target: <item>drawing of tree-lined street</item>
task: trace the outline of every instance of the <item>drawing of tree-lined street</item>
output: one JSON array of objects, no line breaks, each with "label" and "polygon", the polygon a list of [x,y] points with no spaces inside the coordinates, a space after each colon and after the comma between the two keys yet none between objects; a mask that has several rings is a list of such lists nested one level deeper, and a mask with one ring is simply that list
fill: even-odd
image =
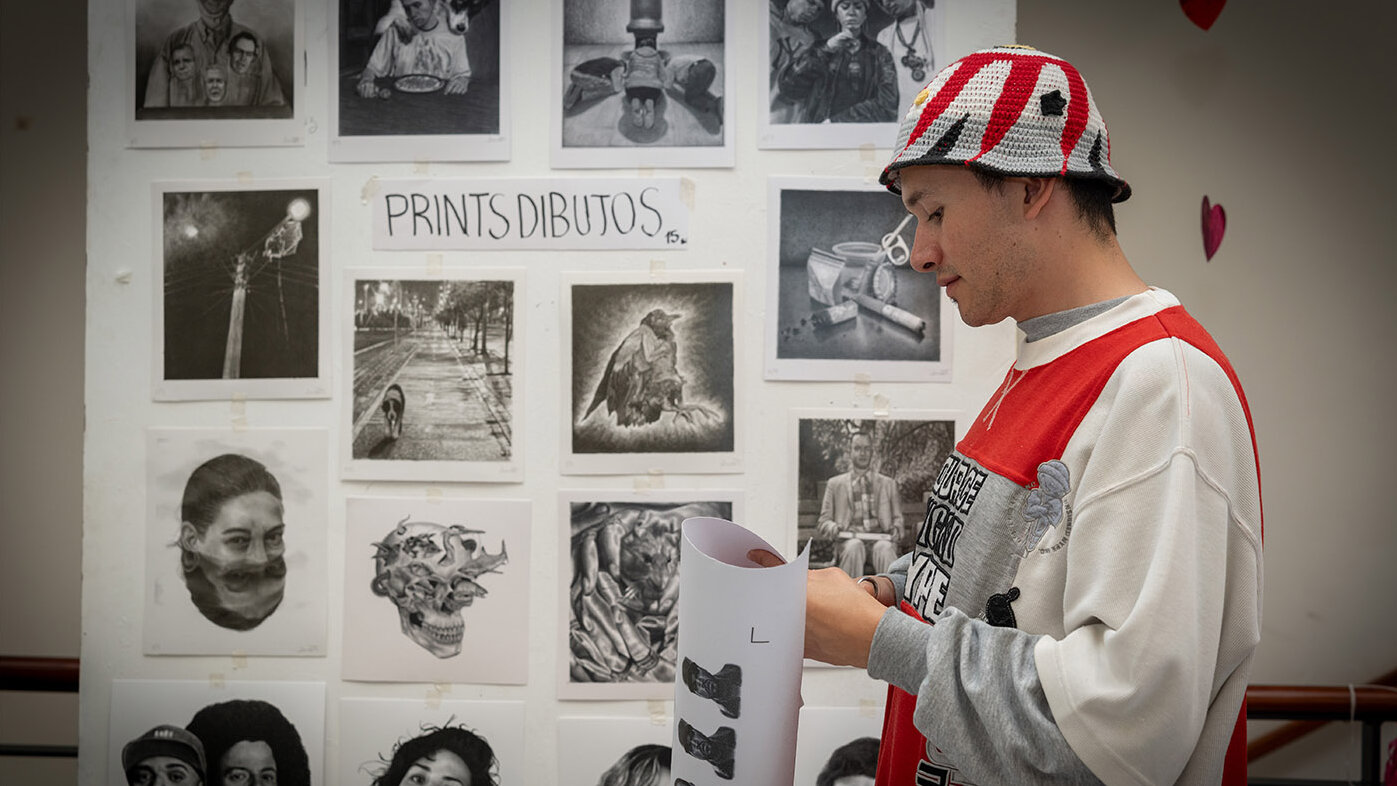
[{"label": "drawing of tree-lined street", "polygon": [[[421,281],[361,279],[354,284],[353,430],[352,457],[358,459],[461,461],[508,461],[513,451],[511,346],[514,339],[514,282],[489,280]],[[393,385],[401,387],[404,404],[401,437],[391,439],[382,406],[385,392]]]}]

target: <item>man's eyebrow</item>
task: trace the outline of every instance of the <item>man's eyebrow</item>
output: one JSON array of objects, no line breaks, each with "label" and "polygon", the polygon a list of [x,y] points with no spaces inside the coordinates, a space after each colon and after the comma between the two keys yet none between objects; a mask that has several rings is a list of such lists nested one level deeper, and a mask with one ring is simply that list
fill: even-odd
[{"label": "man's eyebrow", "polygon": [[904,191],[902,195],[902,202],[905,208],[910,209],[911,206],[921,201],[927,197],[928,193],[924,188],[911,191]]}]

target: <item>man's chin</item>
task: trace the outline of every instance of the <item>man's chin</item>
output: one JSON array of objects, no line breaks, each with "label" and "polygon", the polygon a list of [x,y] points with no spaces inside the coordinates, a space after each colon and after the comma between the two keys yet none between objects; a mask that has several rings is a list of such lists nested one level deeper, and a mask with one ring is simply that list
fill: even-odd
[{"label": "man's chin", "polygon": [[285,582],[284,578],[264,578],[251,583],[246,589],[232,590],[225,587],[218,590],[220,605],[228,611],[249,619],[263,619],[275,610],[283,599]]}]

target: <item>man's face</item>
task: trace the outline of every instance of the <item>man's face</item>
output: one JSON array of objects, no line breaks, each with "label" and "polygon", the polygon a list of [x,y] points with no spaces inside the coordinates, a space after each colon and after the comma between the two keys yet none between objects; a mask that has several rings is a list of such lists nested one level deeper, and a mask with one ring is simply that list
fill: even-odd
[{"label": "man's face", "polygon": [[217,17],[227,14],[234,0],[198,0],[199,5],[201,10],[205,15]]},{"label": "man's face", "polygon": [[143,760],[127,773],[128,786],[202,786],[202,780],[195,769],[181,759],[169,756],[152,756]]},{"label": "man's face", "polygon": [[179,47],[171,53],[171,71],[174,77],[181,81],[189,81],[195,74],[195,61],[193,51],[188,47]]},{"label": "man's face", "polygon": [[434,27],[437,21],[435,12],[436,8],[436,0],[402,0],[402,6],[412,24],[420,30],[428,30]]},{"label": "man's face", "polygon": [[218,771],[221,782],[214,786],[277,786],[277,766],[270,746],[265,741],[250,741],[244,740],[235,744],[223,755]]},{"label": "man's face", "polygon": [[205,73],[204,82],[205,93],[210,104],[218,104],[223,100],[226,90],[226,76],[220,71],[211,69]]},{"label": "man's face", "polygon": [[866,19],[866,7],[863,0],[842,0],[836,7],[835,17],[842,29],[849,30],[857,30],[862,28]]},{"label": "man's face", "polygon": [[796,24],[808,24],[816,19],[823,4],[814,0],[788,0],[785,12],[787,20]]},{"label": "man's face", "polygon": [[1002,191],[982,187],[968,168],[954,165],[910,166],[899,170],[904,205],[917,218],[917,228],[909,264],[916,270],[934,275],[950,299],[955,302],[964,323],[973,326],[993,324],[1010,317],[1020,320],[1047,312],[1035,313],[1033,277],[1034,269],[1022,209],[1014,209],[1023,202],[1023,184],[1013,179],[1005,182]]},{"label": "man's face", "polygon": [[256,59],[258,51],[258,44],[250,38],[241,37],[234,43],[231,55],[231,65],[234,71],[240,74],[245,74],[249,73]]},{"label": "man's face", "polygon": [[192,524],[185,523],[180,544],[197,555],[205,576],[213,587],[223,608],[249,618],[262,618],[280,603],[285,582],[283,505],[279,499],[264,490],[231,498],[224,503],[217,517],[200,538]]},{"label": "man's face", "polygon": [[888,14],[896,18],[901,18],[909,14],[918,0],[878,0],[880,7]]},{"label": "man's face", "polygon": [[850,447],[850,459],[854,467],[860,471],[866,470],[871,466],[872,452],[871,440],[868,436],[860,434],[853,437]]}]

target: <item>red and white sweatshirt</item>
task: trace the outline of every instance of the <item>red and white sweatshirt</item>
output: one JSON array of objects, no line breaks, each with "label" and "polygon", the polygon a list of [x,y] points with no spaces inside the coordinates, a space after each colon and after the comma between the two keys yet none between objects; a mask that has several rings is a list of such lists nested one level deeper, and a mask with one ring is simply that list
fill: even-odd
[{"label": "red and white sweatshirt", "polygon": [[1021,332],[1015,364],[949,459],[935,483],[914,552],[898,560],[890,571],[903,605],[884,614],[870,650],[868,673],[891,684],[877,784],[890,785],[1092,782],[1147,784],[1245,782],[1244,694],[1252,655],[1260,635],[1262,514],[1255,444],[1245,397],[1229,363],[1209,336],[1168,291],[1151,289],[1032,342]]}]

